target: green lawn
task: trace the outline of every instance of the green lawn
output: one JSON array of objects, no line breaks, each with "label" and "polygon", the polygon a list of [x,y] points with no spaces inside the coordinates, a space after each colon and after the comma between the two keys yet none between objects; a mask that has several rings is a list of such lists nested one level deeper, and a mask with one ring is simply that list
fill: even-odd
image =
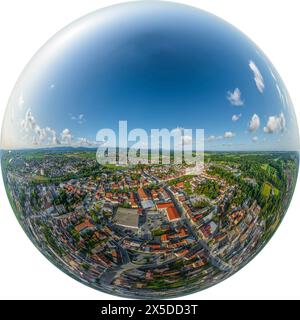
[{"label": "green lawn", "polygon": [[278,196],[280,192],[277,188],[273,187],[273,191],[275,196]]},{"label": "green lawn", "polygon": [[261,165],[261,167],[263,170],[267,172],[267,174],[275,180],[277,179],[277,170],[268,164],[266,163],[265,163]]},{"label": "green lawn", "polygon": [[31,152],[29,153],[24,153],[23,158],[24,156],[24,159],[28,161],[36,159],[36,160],[40,159],[44,159],[44,158],[46,154],[43,152]]},{"label": "green lawn", "polygon": [[263,196],[268,197],[269,197],[270,194],[272,189],[272,185],[266,182],[263,184],[262,191]]},{"label": "green lawn", "polygon": [[103,165],[104,168],[112,170],[124,170],[128,169],[127,167],[123,166],[121,166],[113,164],[107,164]]},{"label": "green lawn", "polygon": [[67,156],[72,156],[70,157],[74,156],[84,158],[91,159],[95,159],[96,161],[96,152],[75,152],[73,153],[67,154]]}]

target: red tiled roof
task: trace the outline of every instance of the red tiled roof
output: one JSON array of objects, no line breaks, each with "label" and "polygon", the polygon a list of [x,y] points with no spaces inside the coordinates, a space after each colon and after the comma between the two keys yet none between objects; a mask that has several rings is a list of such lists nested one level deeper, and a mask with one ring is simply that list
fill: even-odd
[{"label": "red tiled roof", "polygon": [[163,242],[167,241],[167,235],[165,234],[164,233],[161,237],[161,241]]},{"label": "red tiled roof", "polygon": [[168,219],[171,221],[174,220],[181,218],[180,217],[179,213],[175,207],[174,206],[172,207],[168,207],[167,210]]},{"label": "red tiled roof", "polygon": [[141,199],[141,200],[145,200],[149,198],[148,197],[145,192],[143,188],[139,188],[138,190],[138,194]]},{"label": "red tiled roof", "polygon": [[89,222],[90,221],[86,220],[85,221],[81,223],[75,227],[76,231],[79,232],[87,228],[90,228],[94,226],[94,225]]},{"label": "red tiled roof", "polygon": [[167,208],[174,207],[174,206],[173,202],[167,202],[165,203],[159,203],[156,205],[158,209],[162,209]]}]

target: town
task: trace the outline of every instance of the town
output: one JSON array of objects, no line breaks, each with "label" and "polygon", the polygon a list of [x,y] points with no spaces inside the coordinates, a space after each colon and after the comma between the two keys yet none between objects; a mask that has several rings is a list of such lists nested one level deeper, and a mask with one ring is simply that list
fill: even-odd
[{"label": "town", "polygon": [[95,150],[54,150],[6,151],[2,158],[3,175],[10,202],[22,227],[43,254],[69,275],[88,285],[106,292],[129,297],[170,297],[178,295],[178,290],[184,295],[213,285],[231,275],[252,259],[263,247],[277,228],[292,196],[298,164],[298,154],[291,152],[252,152],[205,153],[204,168],[198,173],[187,173],[187,164],[154,165],[138,164],[127,166],[97,164]]}]

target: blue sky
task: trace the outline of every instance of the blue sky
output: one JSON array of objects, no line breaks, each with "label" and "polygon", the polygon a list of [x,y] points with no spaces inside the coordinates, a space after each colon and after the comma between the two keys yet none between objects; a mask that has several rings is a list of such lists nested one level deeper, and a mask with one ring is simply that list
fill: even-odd
[{"label": "blue sky", "polygon": [[142,128],[149,131],[153,128],[174,128],[205,129],[205,149],[211,150],[299,150],[298,130],[292,105],[285,87],[275,69],[261,51],[245,36],[229,24],[211,15],[190,7],[166,3],[149,2],[122,5],[97,12],[80,20],[55,36],[33,59],[20,78],[11,97],[2,131],[2,146],[6,148],[64,144],[79,145],[93,145],[98,131],[103,128],[117,129],[119,120],[127,120],[129,129]]}]

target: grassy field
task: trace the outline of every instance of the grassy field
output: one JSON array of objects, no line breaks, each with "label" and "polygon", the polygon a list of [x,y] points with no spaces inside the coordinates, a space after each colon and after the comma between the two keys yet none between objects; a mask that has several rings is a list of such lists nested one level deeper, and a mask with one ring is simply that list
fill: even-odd
[{"label": "grassy field", "polygon": [[105,168],[111,170],[124,170],[128,169],[127,167],[123,166],[121,166],[113,164],[106,164],[102,166]]},{"label": "grassy field", "polygon": [[276,188],[274,186],[273,188],[273,192],[275,196],[279,196],[280,191]]},{"label": "grassy field", "polygon": [[33,160],[37,160],[46,158],[45,157],[45,153],[43,152],[29,152],[31,153],[26,153],[23,155],[24,159],[28,161]]},{"label": "grassy field", "polygon": [[75,157],[73,156],[77,157],[89,159],[93,159],[96,160],[96,152],[92,152],[93,151],[89,152],[73,152],[65,155],[69,157]]},{"label": "grassy field", "polygon": [[277,179],[277,170],[268,164],[267,163],[263,163],[265,164],[261,165],[261,168],[265,171],[266,171],[269,176],[272,177],[274,178],[272,179]]},{"label": "grassy field", "polygon": [[[33,175],[32,180],[39,183],[48,182],[52,179],[50,178],[45,176],[37,175],[38,176],[34,176]],[[60,177],[58,177],[58,182],[60,179]]]},{"label": "grassy field", "polygon": [[271,185],[267,182],[266,182],[263,184],[262,191],[263,196],[268,197],[269,197],[272,190],[272,185]]},{"label": "grassy field", "polygon": [[263,196],[267,198],[273,193],[274,196],[279,196],[280,192],[278,189],[268,182],[265,182],[262,187],[262,191],[261,191]]}]

